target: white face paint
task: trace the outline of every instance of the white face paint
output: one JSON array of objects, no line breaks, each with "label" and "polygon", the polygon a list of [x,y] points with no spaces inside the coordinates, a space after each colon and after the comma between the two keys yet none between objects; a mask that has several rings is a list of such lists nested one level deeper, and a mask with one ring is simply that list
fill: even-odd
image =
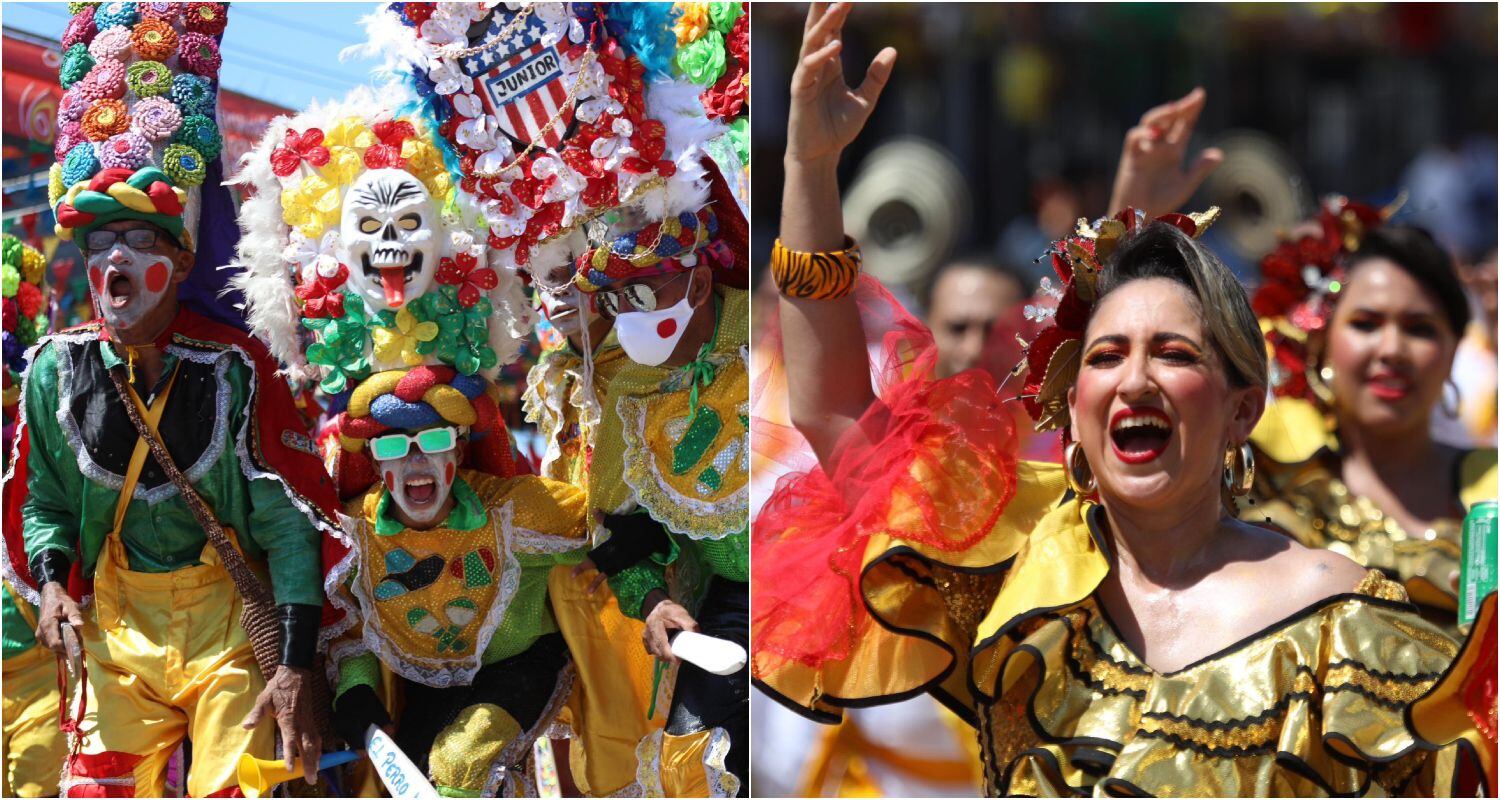
[{"label": "white face paint", "polygon": [[442,522],[443,509],[450,495],[457,472],[460,452],[459,448],[436,454],[428,454],[413,445],[407,455],[399,459],[377,460],[376,464],[393,501],[407,518],[420,527],[432,527]]},{"label": "white face paint", "polygon": [[87,262],[91,289],[102,318],[110,328],[118,330],[130,329],[160,304],[170,288],[174,265],[166,256],[134,249],[118,239],[107,250],[90,253]]},{"label": "white face paint", "polygon": [[438,240],[434,233],[440,223],[430,194],[424,185],[406,170],[383,168],[365,172],[351,185],[344,197],[340,235],[351,274],[348,282],[374,311],[400,308],[408,297],[418,296],[427,289],[437,268]]}]

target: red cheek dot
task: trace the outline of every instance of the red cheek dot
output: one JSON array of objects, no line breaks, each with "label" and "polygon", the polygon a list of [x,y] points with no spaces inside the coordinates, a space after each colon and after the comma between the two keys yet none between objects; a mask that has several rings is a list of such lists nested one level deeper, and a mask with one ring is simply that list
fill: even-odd
[{"label": "red cheek dot", "polygon": [[146,289],[153,293],[159,292],[165,288],[169,273],[166,262],[162,261],[157,261],[149,267],[145,276]]},{"label": "red cheek dot", "polygon": [[389,487],[394,488],[395,482],[393,471],[386,471],[384,477],[385,484]]},{"label": "red cheek dot", "polygon": [[96,294],[102,295],[104,290],[103,283],[103,271],[96,267],[91,267],[89,270],[90,283],[94,288]]},{"label": "red cheek dot", "polygon": [[454,464],[450,463],[445,466],[445,481],[451,484],[454,478],[455,472],[455,468]]},{"label": "red cheek dot", "polygon": [[677,322],[673,319],[665,319],[657,325],[657,332],[660,337],[664,339],[669,338],[674,335],[677,329]]}]

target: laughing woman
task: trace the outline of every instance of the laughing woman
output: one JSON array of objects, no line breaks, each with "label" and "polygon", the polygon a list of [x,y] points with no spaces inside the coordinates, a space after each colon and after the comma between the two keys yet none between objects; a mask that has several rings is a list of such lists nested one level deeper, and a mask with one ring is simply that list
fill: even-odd
[{"label": "laughing woman", "polygon": [[[754,523],[755,677],[760,688],[814,718],[835,722],[842,708],[932,693],[976,725],[989,794],[1319,795],[1449,792],[1453,753],[1420,751],[1402,721],[1402,709],[1437,678],[1456,652],[1455,643],[1417,616],[1400,586],[1334,553],[1306,548],[1280,534],[1235,520],[1228,504],[1249,489],[1253,471],[1247,441],[1263,410],[1268,368],[1260,331],[1245,294],[1228,270],[1196,240],[1214,215],[1147,217],[1130,210],[1085,228],[1053,248],[1062,294],[1053,323],[1028,348],[1025,402],[1042,430],[1059,430],[1068,444],[1065,470],[1017,461],[1015,435],[992,380],[979,369],[935,380],[931,335],[872,280],[859,277],[859,250],[842,232],[836,167],[840,154],[861,129],[895,64],[894,50],[881,51],[858,90],[846,87],[840,65],[840,30],[850,6],[813,3],[792,88],[781,235],[772,260],[780,298],[778,358],[759,366],[757,410],[782,400],[763,387],[785,386],[789,415],[818,466],[782,480]],[[872,382],[867,347],[879,354]]]}]

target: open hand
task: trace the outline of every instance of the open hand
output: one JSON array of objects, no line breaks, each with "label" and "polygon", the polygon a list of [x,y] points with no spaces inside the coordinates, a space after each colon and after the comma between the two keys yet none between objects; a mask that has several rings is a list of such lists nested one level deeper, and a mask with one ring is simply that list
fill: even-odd
[{"label": "open hand", "polygon": [[1181,98],[1155,107],[1145,113],[1138,124],[1127,132],[1109,206],[1111,217],[1127,206],[1143,210],[1148,217],[1179,211],[1211,172],[1224,161],[1224,153],[1215,147],[1200,152],[1190,167],[1184,168],[1186,149],[1206,100],[1206,93],[1200,86]]},{"label": "open hand", "polygon": [[863,81],[857,89],[851,89],[846,82],[840,57],[842,47],[841,28],[852,7],[851,3],[810,3],[798,65],[792,76],[786,158],[806,162],[836,158],[864,126],[890,76],[896,57],[896,50],[888,47],[882,50],[870,64]]}]

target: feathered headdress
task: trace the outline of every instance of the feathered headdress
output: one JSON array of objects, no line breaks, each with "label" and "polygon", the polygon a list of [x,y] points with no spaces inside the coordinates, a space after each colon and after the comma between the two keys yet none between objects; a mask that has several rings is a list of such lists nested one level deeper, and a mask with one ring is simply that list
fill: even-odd
[{"label": "feathered headdress", "polygon": [[[1066,437],[1070,422],[1066,391],[1077,381],[1084,333],[1097,299],[1097,281],[1106,261],[1128,235],[1149,222],[1142,211],[1128,207],[1112,218],[1101,218],[1091,223],[1081,218],[1073,235],[1055,242],[1048,252],[1061,286],[1054,286],[1049,278],[1043,278],[1042,292],[1057,300],[1056,308],[1026,307],[1026,314],[1031,320],[1053,320],[1026,347],[1025,357],[1012,372],[1013,376],[1025,375],[1022,400],[1038,431],[1063,430]],[[1196,239],[1219,217],[1219,208],[1213,207],[1204,212],[1189,214],[1172,213],[1157,217],[1156,221],[1172,225]]]}]

